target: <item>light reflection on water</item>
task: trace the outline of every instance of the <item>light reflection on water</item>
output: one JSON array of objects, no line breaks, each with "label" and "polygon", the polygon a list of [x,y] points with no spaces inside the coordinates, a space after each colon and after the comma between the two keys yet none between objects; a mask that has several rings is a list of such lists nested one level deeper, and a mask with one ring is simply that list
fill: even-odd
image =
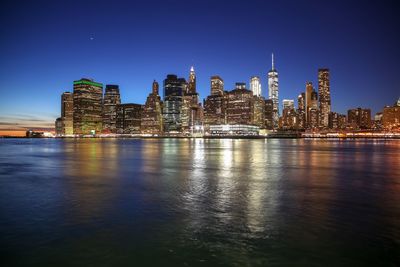
[{"label": "light reflection on water", "polygon": [[1,250],[10,265],[110,265],[123,266],[136,264],[159,266],[168,263],[172,266],[181,265],[197,266],[222,265],[267,265],[326,266],[327,262],[334,266],[377,265],[395,265],[399,261],[400,241],[400,142],[395,140],[271,140],[145,139],[30,140],[26,139],[0,139],[0,158]]}]

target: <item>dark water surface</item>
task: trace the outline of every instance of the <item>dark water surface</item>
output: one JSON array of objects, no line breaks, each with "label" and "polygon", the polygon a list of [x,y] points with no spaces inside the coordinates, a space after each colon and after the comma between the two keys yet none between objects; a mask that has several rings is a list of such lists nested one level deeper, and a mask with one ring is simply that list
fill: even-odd
[{"label": "dark water surface", "polygon": [[0,249],[2,266],[254,266],[400,266],[400,140],[227,140],[177,139],[93,139],[79,140],[41,139],[0,139]]}]

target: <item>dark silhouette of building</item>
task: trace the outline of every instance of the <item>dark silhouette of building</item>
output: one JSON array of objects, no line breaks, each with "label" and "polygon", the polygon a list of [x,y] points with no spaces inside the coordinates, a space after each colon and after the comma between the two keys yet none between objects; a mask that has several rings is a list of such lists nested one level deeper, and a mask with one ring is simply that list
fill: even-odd
[{"label": "dark silhouette of building", "polygon": [[73,99],[73,94],[70,92],[64,92],[61,97],[61,123],[62,123],[61,127],[61,131],[58,135],[72,135],[73,133],[73,116],[74,112]]},{"label": "dark silhouette of building", "polygon": [[57,118],[55,122],[55,130],[56,136],[62,136],[64,135],[63,130],[63,121],[61,117],[59,118]]},{"label": "dark silhouette of building", "polygon": [[264,113],[265,127],[266,129],[271,130],[274,128],[273,119],[273,100],[271,99],[266,99],[264,103],[265,103]]},{"label": "dark silhouette of building", "polygon": [[141,132],[141,121],[142,105],[138,104],[129,103],[125,104],[121,104],[117,105],[117,114],[116,125],[117,133],[122,134],[140,134]]}]

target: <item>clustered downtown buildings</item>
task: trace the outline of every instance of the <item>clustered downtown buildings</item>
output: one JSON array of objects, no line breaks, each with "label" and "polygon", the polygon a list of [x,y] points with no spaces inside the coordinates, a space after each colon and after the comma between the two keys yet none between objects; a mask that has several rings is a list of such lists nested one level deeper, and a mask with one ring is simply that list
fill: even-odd
[{"label": "clustered downtown buildings", "polygon": [[132,103],[121,103],[119,85],[106,85],[103,96],[103,84],[84,78],[73,82],[73,92],[64,92],[61,97],[61,117],[56,120],[56,132],[58,136],[111,135],[117,134],[126,135],[157,136],[254,136],[272,133],[298,132],[313,133],[317,132],[379,130],[398,131],[400,126],[400,100],[390,107],[386,107],[372,119],[370,109],[357,108],[348,110],[347,116],[332,111],[331,102],[329,69],[318,69],[318,93],[311,82],[306,82],[305,91],[300,93],[297,100],[297,110],[293,99],[283,99],[282,104],[282,113],[279,108],[279,92],[278,74],[272,54],[272,66],[267,75],[268,79],[268,99],[264,98],[261,93],[261,82],[258,76],[250,77],[250,90],[246,88],[246,83],[237,82],[233,90],[228,91],[224,89],[224,80],[218,76],[212,76],[210,83],[211,91],[201,105],[199,95],[196,89],[196,76],[193,66],[190,70],[188,80],[169,74],[163,82],[163,100],[160,95],[158,82],[154,81],[152,85],[152,89],[144,105]]}]

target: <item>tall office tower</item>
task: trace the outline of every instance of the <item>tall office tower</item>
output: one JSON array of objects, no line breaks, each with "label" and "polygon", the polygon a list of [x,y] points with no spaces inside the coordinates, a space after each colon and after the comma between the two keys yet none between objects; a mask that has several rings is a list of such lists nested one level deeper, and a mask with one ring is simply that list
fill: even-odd
[{"label": "tall office tower", "polygon": [[329,69],[319,69],[318,72],[318,84],[319,104],[320,122],[320,126],[324,128],[327,128],[329,123],[329,114],[331,111],[331,105],[330,86]]},{"label": "tall office tower", "polygon": [[126,104],[121,104],[117,105],[116,110],[117,110],[116,129],[117,133],[122,134],[140,134],[141,125],[141,121],[142,105],[138,104],[128,103]]},{"label": "tall office tower", "polygon": [[190,72],[188,82],[188,90],[187,92],[192,94],[196,93],[196,77],[193,65],[190,70]]},{"label": "tall office tower", "polygon": [[207,132],[210,125],[218,125],[226,123],[226,104],[224,92],[224,83],[222,79],[218,76],[212,76],[210,79],[211,95],[207,96],[206,100],[204,100],[204,124]]},{"label": "tall office tower", "polygon": [[147,98],[146,102],[143,108],[141,122],[141,132],[145,134],[160,135],[163,133],[162,105],[161,97],[159,95],[159,85],[154,79],[152,86],[152,91]]},{"label": "tall office tower", "polygon": [[224,82],[222,78],[218,76],[212,76],[211,79],[211,95],[223,95],[224,89]]},{"label": "tall office tower", "polygon": [[253,96],[253,125],[255,125],[261,128],[266,128],[265,125],[265,98],[261,96]]},{"label": "tall office tower", "polygon": [[261,95],[261,85],[260,78],[257,76],[252,76],[250,80],[250,89],[253,93],[254,96],[260,97]]},{"label": "tall office tower", "polygon": [[311,97],[312,93],[314,90],[312,82],[306,82],[305,99],[305,110],[306,122],[307,126],[309,122],[308,114],[311,107]]},{"label": "tall office tower", "polygon": [[305,103],[306,99],[305,93],[301,93],[298,97],[298,103],[297,118],[298,128],[301,129],[305,129],[306,125],[306,113],[305,111],[306,107]]},{"label": "tall office tower", "polygon": [[72,135],[73,133],[73,116],[74,112],[73,101],[73,94],[70,92],[64,92],[61,97],[61,127],[60,134],[63,135]]},{"label": "tall office tower", "polygon": [[318,128],[319,124],[319,119],[318,100],[318,93],[314,90],[311,94],[311,102],[309,107],[308,116],[308,128],[314,129]]},{"label": "tall office tower", "polygon": [[349,109],[348,112],[348,122],[349,126],[353,129],[370,129],[371,127],[371,110],[369,109],[363,109],[359,107],[360,108],[353,109]]},{"label": "tall office tower", "polygon": [[81,80],[74,81],[73,104],[74,109],[73,114],[73,130],[74,134],[99,134],[102,130],[102,108],[103,88],[103,84],[95,82],[91,79],[82,78]]},{"label": "tall office tower", "polygon": [[227,92],[226,99],[227,103],[226,106],[226,113],[227,118],[226,123],[232,125],[239,124],[250,125],[254,124],[253,121],[253,93],[249,90],[246,89],[246,83],[236,83],[235,89],[231,91]]},{"label": "tall office tower", "polygon": [[188,133],[193,132],[194,127],[202,124],[202,119],[203,109],[199,101],[199,95],[196,90],[196,77],[193,66],[191,67],[189,77],[188,90],[183,94],[182,111],[182,117],[181,115],[182,123],[182,129],[184,133]]},{"label": "tall office tower", "polygon": [[106,85],[103,103],[103,132],[110,133],[116,133],[116,121],[117,113],[116,106],[121,103],[120,94],[118,85]]},{"label": "tall office tower", "polygon": [[272,53],[272,67],[270,71],[268,73],[268,81],[269,95],[269,99],[272,99],[274,105],[273,110],[273,116],[274,128],[278,128],[279,114],[279,97],[278,92],[279,94],[278,85],[278,73],[274,65],[274,57]]},{"label": "tall office tower", "polygon": [[164,95],[163,116],[164,132],[169,133],[177,133],[181,132],[182,128],[182,113],[183,95],[186,90],[187,86],[186,80],[183,78],[179,78],[175,75],[169,74],[164,81],[163,85],[164,89]]},{"label": "tall office tower", "polygon": [[274,126],[273,123],[273,103],[272,99],[266,99],[265,102],[265,110],[264,108],[265,115],[264,113],[265,125],[266,129],[271,130],[272,130]]},{"label": "tall office tower", "polygon": [[294,100],[288,99],[283,99],[282,104],[283,102],[283,109],[288,108],[293,108],[294,110]]}]

